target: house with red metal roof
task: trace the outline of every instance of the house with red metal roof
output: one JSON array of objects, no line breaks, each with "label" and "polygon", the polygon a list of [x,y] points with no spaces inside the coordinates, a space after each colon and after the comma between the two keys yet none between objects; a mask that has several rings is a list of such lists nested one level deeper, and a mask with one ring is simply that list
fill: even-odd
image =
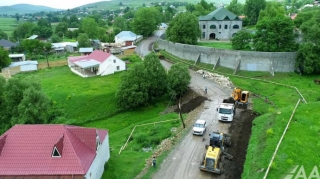
[{"label": "house with red metal roof", "polygon": [[16,125],[0,136],[0,179],[20,178],[27,179],[81,179],[100,179],[104,171],[104,166],[110,157],[108,131],[92,128],[87,128],[75,126],[54,124],[39,124],[37,125]]},{"label": "house with red metal roof", "polygon": [[70,67],[71,71],[83,77],[90,77],[99,75],[102,76],[112,74],[116,72],[126,70],[126,66],[125,62],[120,59],[112,54],[105,52],[97,50],[94,50],[90,55],[84,56],[68,57],[68,66]]}]

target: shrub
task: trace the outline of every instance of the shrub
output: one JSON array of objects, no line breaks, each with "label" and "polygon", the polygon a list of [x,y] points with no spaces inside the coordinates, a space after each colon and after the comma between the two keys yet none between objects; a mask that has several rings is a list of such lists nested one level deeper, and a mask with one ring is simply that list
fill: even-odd
[{"label": "shrub", "polygon": [[273,135],[274,132],[273,132],[272,128],[269,128],[266,133],[267,133],[267,136],[269,136]]}]

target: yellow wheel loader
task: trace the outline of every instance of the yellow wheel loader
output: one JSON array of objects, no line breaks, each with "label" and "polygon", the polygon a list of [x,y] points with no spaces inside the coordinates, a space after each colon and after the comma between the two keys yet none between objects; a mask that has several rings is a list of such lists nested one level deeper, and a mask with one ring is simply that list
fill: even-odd
[{"label": "yellow wheel loader", "polygon": [[248,104],[249,95],[249,91],[243,91],[239,88],[234,88],[233,92],[232,92],[231,96],[235,102],[236,105],[240,105],[243,106],[243,105],[247,106]]}]

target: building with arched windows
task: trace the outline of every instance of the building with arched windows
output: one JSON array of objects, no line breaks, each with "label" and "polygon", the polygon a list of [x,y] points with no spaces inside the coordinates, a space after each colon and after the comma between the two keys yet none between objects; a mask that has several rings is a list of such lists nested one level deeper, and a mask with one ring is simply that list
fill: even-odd
[{"label": "building with arched windows", "polygon": [[199,17],[199,25],[201,32],[201,39],[206,40],[222,39],[225,40],[231,39],[236,33],[242,29],[242,21],[240,17],[229,11],[223,7],[220,7],[215,10],[207,15]]}]

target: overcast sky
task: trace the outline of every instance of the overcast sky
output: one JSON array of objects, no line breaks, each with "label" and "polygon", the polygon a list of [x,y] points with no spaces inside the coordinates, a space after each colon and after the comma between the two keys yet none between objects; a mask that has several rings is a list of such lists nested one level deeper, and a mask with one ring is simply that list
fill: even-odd
[{"label": "overcast sky", "polygon": [[[17,4],[24,4],[41,5],[46,6],[54,8],[63,9],[69,9],[73,8],[86,4],[102,1],[105,1],[103,0],[0,0],[0,6],[7,6]],[[108,0],[104,0],[106,1]]]}]

